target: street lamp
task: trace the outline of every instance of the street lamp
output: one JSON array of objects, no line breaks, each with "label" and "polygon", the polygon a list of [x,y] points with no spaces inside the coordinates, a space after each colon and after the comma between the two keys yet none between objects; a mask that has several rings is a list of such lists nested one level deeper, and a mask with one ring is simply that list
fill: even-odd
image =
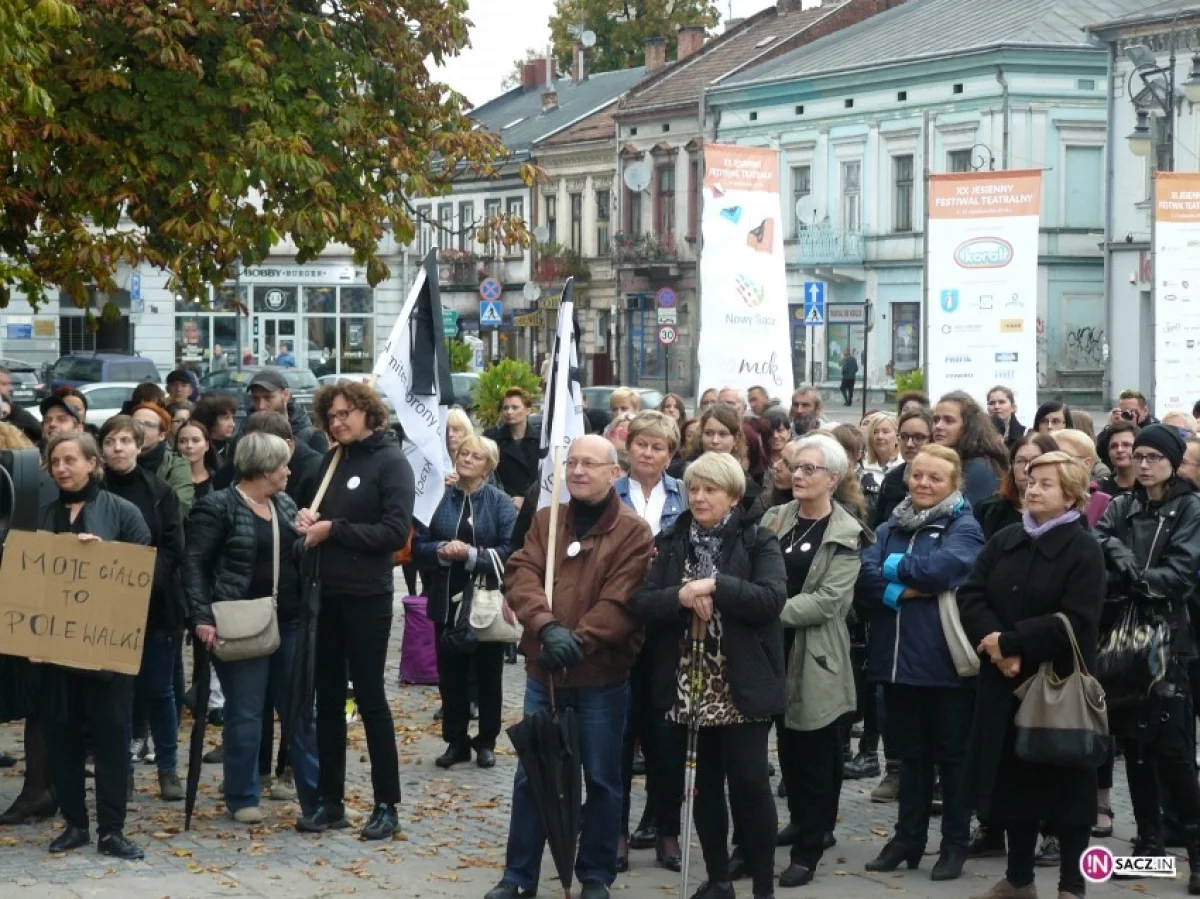
[{"label": "street lamp", "polygon": [[1193,104],[1200,103],[1200,52],[1192,56],[1192,63],[1188,78],[1185,82],[1183,86],[1184,95],[1189,102]]},{"label": "street lamp", "polygon": [[978,143],[970,148],[972,170],[977,171],[981,170],[986,166],[990,172],[995,170],[995,158],[993,153],[987,145],[982,143]]},{"label": "street lamp", "polygon": [[1137,121],[1133,131],[1126,137],[1128,146],[1132,154],[1139,157],[1146,157],[1151,154],[1153,142],[1149,122],[1149,112],[1144,108],[1137,108]]}]

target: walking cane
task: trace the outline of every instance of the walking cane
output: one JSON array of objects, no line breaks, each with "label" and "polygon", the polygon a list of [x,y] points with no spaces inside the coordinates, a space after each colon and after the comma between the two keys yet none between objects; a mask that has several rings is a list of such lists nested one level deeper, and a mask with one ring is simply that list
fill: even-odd
[{"label": "walking cane", "polygon": [[692,646],[689,679],[689,724],[685,776],[684,834],[682,844],[680,899],[687,899],[695,788],[697,748],[699,728],[699,715],[698,708],[702,692],[702,674],[701,659],[707,624],[693,612],[691,627]]}]

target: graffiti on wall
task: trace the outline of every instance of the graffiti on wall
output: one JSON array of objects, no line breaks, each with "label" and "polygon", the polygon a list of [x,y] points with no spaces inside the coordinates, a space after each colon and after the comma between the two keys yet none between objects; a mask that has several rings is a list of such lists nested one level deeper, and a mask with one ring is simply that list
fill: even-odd
[{"label": "graffiti on wall", "polygon": [[1064,328],[1049,327],[1044,317],[1039,316],[1036,322],[1038,383],[1040,387],[1059,386],[1060,376],[1093,372],[1104,369],[1106,338],[1103,328],[1098,325],[1085,325],[1070,323]]}]

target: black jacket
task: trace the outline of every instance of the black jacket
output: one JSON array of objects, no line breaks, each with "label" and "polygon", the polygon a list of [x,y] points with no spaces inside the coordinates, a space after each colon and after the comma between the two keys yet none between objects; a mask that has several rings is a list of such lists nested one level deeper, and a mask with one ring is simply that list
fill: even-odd
[{"label": "black jacket", "polygon": [[907,479],[907,462],[897,466],[885,474],[879,490],[877,499],[869,523],[872,530],[876,530],[890,519],[893,512],[908,495]]},{"label": "black jacket", "polygon": [[1173,653],[1179,659],[1195,658],[1195,647],[1189,622],[1189,604],[1196,599],[1200,582],[1197,577],[1200,566],[1200,497],[1186,481],[1177,480],[1170,486],[1163,503],[1151,503],[1143,489],[1114,498],[1096,528],[1106,560],[1109,597],[1123,602],[1138,601],[1132,597],[1140,593],[1163,597],[1168,604],[1173,636]]},{"label": "black jacket", "polygon": [[[137,464],[125,479],[110,473],[104,484],[105,490],[136,505],[151,533],[151,545],[157,549],[153,583],[148,612],[147,631],[176,631],[183,627],[183,609],[181,599],[180,569],[184,552],[184,530],[176,494],[166,482]],[[150,507],[144,509],[139,501],[144,496],[153,498]],[[129,479],[138,479],[141,490],[131,486]]]},{"label": "black jacket", "polygon": [[978,505],[973,507],[973,511],[983,533],[985,541],[990,539],[1002,530],[1013,524],[1018,524],[1022,522],[1021,512],[1005,497],[996,494],[986,499]]},{"label": "black jacket", "polygon": [[[288,464],[290,472],[285,490],[299,508],[307,507],[314,497],[319,483],[318,479],[322,464],[324,451],[316,452],[305,443],[295,440],[293,452]],[[212,475],[212,490],[226,490],[239,480],[232,458],[219,471]]]},{"label": "black jacket", "polygon": [[[256,568],[258,542],[255,515],[235,488],[215,491],[195,504],[187,521],[187,544],[183,567],[183,584],[192,624],[214,624],[211,606],[213,602],[255,598],[247,596]],[[297,506],[284,492],[271,497],[280,527],[280,547],[281,583],[297,583],[299,577],[286,579],[282,576],[282,565],[297,566],[296,549],[299,537],[295,529]],[[297,616],[300,598],[293,592],[281,589],[277,604],[279,617],[285,620]]]},{"label": "black jacket", "polygon": [[[349,596],[393,593],[393,553],[406,545],[412,525],[415,491],[413,472],[397,438],[391,430],[379,430],[364,439],[346,446],[319,511],[321,519],[333,522],[329,537],[321,546],[320,569],[323,593]],[[336,451],[331,451],[324,459],[319,475],[322,479]]]},{"label": "black jacket", "polygon": [[287,406],[287,414],[297,445],[303,444],[316,453],[322,455],[328,451],[329,445],[326,435],[316,428],[313,424],[307,409],[301,404],[291,399]]},{"label": "black jacket", "polygon": [[[104,541],[121,542],[148,546],[151,542],[151,533],[139,510],[131,503],[102,489],[95,499],[86,503],[81,513],[83,517],[82,532],[94,535]],[[56,496],[53,501],[43,503],[39,508],[37,529],[55,532],[55,520],[60,498]]]},{"label": "black jacket", "polygon": [[[746,521],[742,511],[736,508],[726,530],[716,579],[715,608],[721,612],[724,629],[723,645],[732,700],[739,711],[749,719],[781,715],[787,707],[781,615],[786,599],[786,570],[778,540],[770,530]],[[678,606],[678,595],[689,550],[691,512],[683,512],[673,527],[659,534],[656,543],[657,552],[641,587],[630,597],[630,612],[646,626],[652,702],[657,709],[669,709],[676,701],[681,642],[688,636],[691,614]]]},{"label": "black jacket", "polygon": [[42,439],[42,429],[41,424],[28,410],[23,407],[13,404],[11,407],[8,422],[21,430],[34,445],[38,445]]},{"label": "black jacket", "polygon": [[962,627],[973,646],[997,631],[1004,655],[1022,657],[1020,676],[1007,679],[991,661],[982,661],[964,785],[968,799],[984,820],[1022,819],[1091,826],[1095,820],[1097,779],[1095,767],[1052,767],[1029,764],[1016,758],[1013,720],[1017,707],[1012,691],[1035,673],[1043,662],[1052,662],[1059,677],[1073,672],[1073,653],[1066,630],[1055,614],[1062,611],[1070,621],[1086,667],[1093,670],[1105,577],[1100,546],[1082,518],[1077,523],[1060,526],[1035,539],[1019,524],[1002,529],[981,551],[968,580],[957,592]]},{"label": "black jacket", "polygon": [[500,453],[500,458],[494,475],[501,489],[511,497],[523,497],[532,484],[538,480],[538,471],[540,448],[540,435],[528,425],[524,438],[519,441],[513,439],[509,426],[501,425],[487,431],[484,435],[496,442]]}]

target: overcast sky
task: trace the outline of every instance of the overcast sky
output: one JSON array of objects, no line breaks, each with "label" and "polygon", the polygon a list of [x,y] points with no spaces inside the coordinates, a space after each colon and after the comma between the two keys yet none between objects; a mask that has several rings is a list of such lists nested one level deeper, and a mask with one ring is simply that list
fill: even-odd
[{"label": "overcast sky", "polygon": [[[500,83],[515,60],[524,56],[526,48],[547,46],[550,40],[548,23],[554,9],[554,0],[471,0],[468,16],[473,23],[471,47],[441,70],[441,78],[476,105],[481,105],[500,93]],[[717,0],[723,18],[730,16],[745,17],[773,4],[773,0]]]}]

